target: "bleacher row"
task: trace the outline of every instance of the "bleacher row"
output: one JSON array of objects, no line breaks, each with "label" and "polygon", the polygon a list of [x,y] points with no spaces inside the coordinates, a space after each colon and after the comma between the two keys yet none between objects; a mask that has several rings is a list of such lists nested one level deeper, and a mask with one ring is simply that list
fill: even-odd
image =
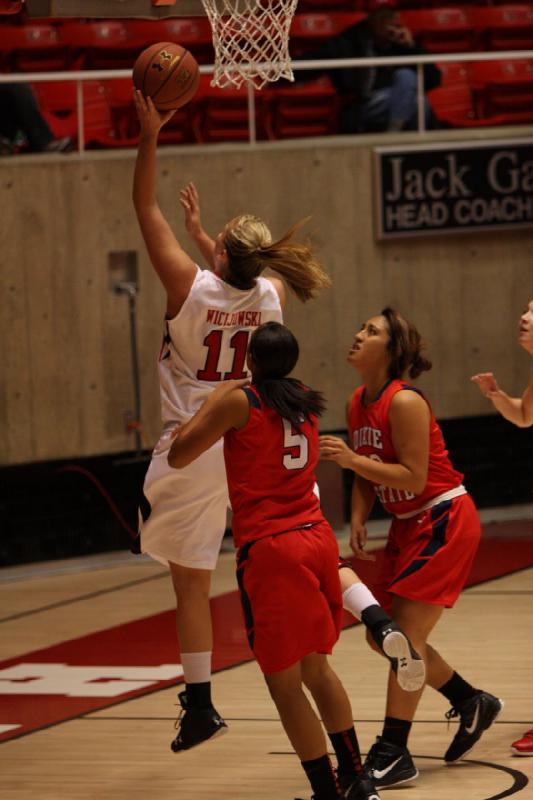
[{"label": "bleacher row", "polygon": [[[153,41],[177,41],[192,51],[200,63],[213,63],[212,33],[206,17],[151,20],[130,19],[81,21],[65,19],[0,25],[0,70],[17,72],[130,68],[139,52]],[[439,65],[443,72],[442,86],[428,94],[437,116],[444,126],[470,127],[503,124],[533,123],[533,58],[501,61]],[[401,12],[405,23],[430,54],[533,49],[533,4],[487,6],[470,4],[464,7],[408,9]],[[284,138],[335,134],[340,100],[328,77],[300,85],[273,85],[256,94],[256,125],[259,138]],[[197,95],[185,109],[179,111],[162,133],[162,140],[174,143],[243,140],[248,138],[247,91],[213,89],[204,77]],[[84,83],[84,121],[86,145],[95,147],[132,146],[138,139],[129,79]],[[298,13],[292,23],[290,41],[291,56],[297,57],[321,41],[346,29],[364,17],[364,12],[346,10],[346,0],[328,0],[335,11]],[[56,137],[76,136],[77,126],[75,83],[34,83],[41,107]],[[302,81],[306,74],[302,72],[296,77]],[[308,6],[316,0],[305,0]]]}]

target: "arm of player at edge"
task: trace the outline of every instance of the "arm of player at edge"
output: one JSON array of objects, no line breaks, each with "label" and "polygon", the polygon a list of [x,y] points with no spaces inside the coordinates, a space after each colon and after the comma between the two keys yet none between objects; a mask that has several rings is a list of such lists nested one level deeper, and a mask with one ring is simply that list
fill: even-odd
[{"label": "arm of player at edge", "polygon": [[133,182],[133,202],[143,237],[152,263],[167,293],[167,315],[171,318],[177,314],[188,295],[198,270],[197,266],[187,253],[183,250],[160,208],[156,196],[156,163],[157,141],[159,130],[171,117],[174,112],[158,112],[150,98],[144,98],[140,91],[134,90],[134,100],[141,128]]},{"label": "arm of player at edge", "polygon": [[533,372],[532,370],[529,383],[521,397],[512,397],[500,388],[493,374],[494,373],[483,373],[475,375],[470,379],[477,384],[482,394],[491,401],[495,409],[506,419],[519,427],[529,427],[533,425]]},{"label": "arm of player at edge", "polygon": [[219,440],[231,428],[241,429],[247,422],[249,415],[249,403],[246,395],[241,389],[250,381],[246,380],[232,380],[221,383],[211,394],[196,413],[187,423],[176,430],[175,436],[168,455],[168,462],[171,467],[179,469],[186,466],[195,460]]}]

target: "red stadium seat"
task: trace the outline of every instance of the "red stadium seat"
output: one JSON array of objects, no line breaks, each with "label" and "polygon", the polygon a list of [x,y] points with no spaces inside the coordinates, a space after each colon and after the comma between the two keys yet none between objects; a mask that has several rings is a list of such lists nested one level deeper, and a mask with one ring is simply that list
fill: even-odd
[{"label": "red stadium seat", "polygon": [[428,92],[428,98],[434,113],[441,124],[447,127],[477,127],[480,123],[476,118],[471,90],[467,83],[454,85],[443,86]]},{"label": "red stadium seat", "polygon": [[490,117],[502,114],[522,115],[525,121],[533,121],[533,60],[519,59],[511,61],[496,61],[472,63],[469,68],[470,81],[472,88],[477,112],[479,117]]},{"label": "red stadium seat", "polygon": [[84,130],[85,146],[90,148],[133,146],[138,140],[134,137],[121,136],[114,123],[108,99],[106,87],[102,83],[95,81],[84,82]]},{"label": "red stadium seat", "polygon": [[19,13],[22,9],[22,4],[23,0],[0,0],[0,15],[8,15],[15,14]]},{"label": "red stadium seat", "polygon": [[[453,3],[447,3],[442,0],[423,0],[422,4],[421,4],[424,8],[429,9],[433,8],[436,9],[448,6],[455,7],[459,7],[467,6],[470,10],[474,4],[468,0],[453,0]],[[484,5],[484,0],[477,0],[477,5]],[[486,0],[486,2],[491,2],[491,0]]]},{"label": "red stadium seat", "polygon": [[84,22],[67,20],[62,23],[62,36],[70,44],[72,66],[79,68],[85,68],[114,69],[131,67],[138,53],[143,49],[143,45],[134,39],[123,20],[95,20]]},{"label": "red stadium seat", "polygon": [[[83,88],[84,140],[86,147],[131,147],[137,144],[138,135],[120,131],[115,122],[109,100],[109,90],[101,81],[84,81]],[[40,83],[32,85],[38,98],[42,112],[57,139],[67,135],[76,140],[78,132],[76,83],[72,81],[62,83]]]},{"label": "red stadium seat", "polygon": [[296,15],[293,19],[290,27],[289,45],[292,56],[299,55],[313,46],[339,33],[364,18],[365,14],[359,13],[348,14],[344,13],[329,14],[325,13],[308,13]]},{"label": "red stadium seat", "polygon": [[267,134],[269,139],[279,139],[296,137],[325,136],[336,133],[338,129],[338,119],[339,103],[337,94],[329,78],[324,77],[303,85],[298,85],[287,87],[272,88],[268,94]]},{"label": "red stadium seat", "polygon": [[503,5],[495,7],[471,9],[469,14],[475,29],[484,45],[484,49],[491,50],[502,50],[533,49],[533,5]]},{"label": "red stadium seat", "polygon": [[[246,88],[227,88],[223,89],[210,87],[208,76],[204,76],[201,80],[200,88],[194,108],[193,125],[195,140],[201,142],[247,141],[249,137],[248,116],[248,94]],[[256,93],[255,100],[257,138],[265,138],[263,117],[264,95]]]},{"label": "red stadium seat", "polygon": [[39,82],[32,85],[42,113],[45,117],[54,135],[58,139],[68,136],[74,139],[77,137],[77,115],[76,86],[75,82]]},{"label": "red stadium seat", "polygon": [[211,28],[209,21],[206,17],[196,17],[192,18],[180,17],[155,20],[126,20],[125,23],[132,38],[142,44],[142,49],[156,42],[162,42],[166,41],[178,43],[190,51],[199,63],[214,63],[214,53]]},{"label": "red stadium seat", "polygon": [[113,122],[114,127],[119,137],[127,140],[138,142],[139,130],[139,125],[133,99],[133,86],[131,78],[123,79],[112,79],[102,82]]},{"label": "red stadium seat", "polygon": [[461,85],[467,83],[469,79],[468,64],[459,62],[445,62],[435,64],[441,72],[441,86],[445,87]]},{"label": "red stadium seat", "polygon": [[440,122],[453,127],[473,127],[533,123],[533,61],[517,60],[505,62],[481,62],[469,64],[467,69],[469,81],[441,87],[427,93],[433,109]]},{"label": "red stadium seat", "polygon": [[[396,10],[409,9],[419,9],[424,7],[428,4],[423,0],[395,0],[394,7]],[[371,10],[376,7],[375,0],[356,0],[353,6],[353,8],[366,14]]]},{"label": "red stadium seat", "polygon": [[318,12],[327,13],[341,11],[353,12],[354,11],[364,11],[364,0],[299,0],[297,9],[297,13]]},{"label": "red stadium seat", "polygon": [[46,23],[35,23],[31,22],[23,25],[0,25],[0,49],[4,57],[2,68],[19,72],[44,71],[54,71],[66,69],[68,64],[68,47],[61,35],[60,29],[54,25]]},{"label": "red stadium seat", "polygon": [[[107,99],[117,136],[119,141],[127,141],[131,144],[137,144],[139,136],[139,125],[132,97],[132,80],[127,79],[114,79],[102,82],[105,88]],[[173,116],[160,131],[158,139],[161,144],[179,144],[194,141],[192,124],[193,114],[193,103],[189,103],[186,107],[177,110]]]},{"label": "red stadium seat", "polygon": [[468,15],[465,11],[459,8],[442,8],[401,12],[402,20],[429,53],[467,52],[477,49],[475,34]]}]

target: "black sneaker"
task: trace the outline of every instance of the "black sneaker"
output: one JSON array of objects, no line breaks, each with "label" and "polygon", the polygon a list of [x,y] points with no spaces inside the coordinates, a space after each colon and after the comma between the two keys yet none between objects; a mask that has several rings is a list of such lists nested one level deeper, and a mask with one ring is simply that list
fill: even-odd
[{"label": "black sneaker", "polygon": [[488,693],[480,691],[473,697],[447,712],[445,716],[449,720],[455,717],[460,716],[459,729],[451,743],[444,757],[445,762],[452,763],[462,758],[470,751],[486,729],[496,720],[504,705],[503,701]]},{"label": "black sneaker", "polygon": [[345,800],[380,800],[380,798],[373,781],[367,774],[362,776],[349,776],[349,785],[346,786],[347,781],[339,776],[339,782],[344,793]]},{"label": "black sneaker", "polygon": [[408,638],[397,624],[392,620],[371,634],[376,643],[389,660],[392,668],[396,675],[399,686],[405,691],[411,692],[421,689],[424,684],[426,673],[424,661],[413,648]]},{"label": "black sneaker", "polygon": [[377,737],[375,744],[371,747],[364,764],[364,769],[377,788],[382,788],[404,783],[413,780],[418,776],[418,772],[406,747],[401,747],[385,741],[381,737]]},{"label": "black sneaker", "polygon": [[227,731],[227,726],[214,707],[204,708],[192,708],[188,706],[186,690],[177,695],[182,708],[176,724],[178,734],[171,744],[171,749],[175,752],[189,749],[217,736],[221,735]]}]

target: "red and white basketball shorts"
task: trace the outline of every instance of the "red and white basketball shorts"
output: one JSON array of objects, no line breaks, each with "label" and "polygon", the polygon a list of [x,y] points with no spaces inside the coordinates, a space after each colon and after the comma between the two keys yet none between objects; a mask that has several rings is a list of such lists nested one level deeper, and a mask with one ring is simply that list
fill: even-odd
[{"label": "red and white basketball shorts", "polygon": [[286,669],[312,653],[330,653],[340,634],[342,614],[342,600],[338,568],[338,544],[331,528],[326,521],[307,527],[259,539],[242,547],[237,555],[237,574],[249,644],[263,673],[268,674]]},{"label": "red and white basketball shorts", "polygon": [[390,612],[393,594],[423,603],[453,607],[468,577],[479,543],[481,531],[479,516],[470,495],[466,494],[438,504],[409,519],[395,519],[391,526],[377,583],[372,587],[378,602]]}]

